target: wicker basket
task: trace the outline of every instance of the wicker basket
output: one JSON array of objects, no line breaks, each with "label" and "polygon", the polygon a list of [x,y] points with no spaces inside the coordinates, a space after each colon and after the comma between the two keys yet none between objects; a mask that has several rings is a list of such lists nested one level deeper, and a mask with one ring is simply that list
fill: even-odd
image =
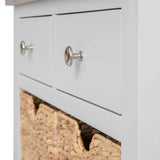
[{"label": "wicker basket", "polygon": [[118,142],[117,142],[112,139],[110,141],[110,137],[106,136],[90,126],[68,115],[54,107],[49,105],[33,96],[23,91],[20,96],[21,100],[21,125],[22,147],[22,154],[23,160],[121,160],[121,148]]}]

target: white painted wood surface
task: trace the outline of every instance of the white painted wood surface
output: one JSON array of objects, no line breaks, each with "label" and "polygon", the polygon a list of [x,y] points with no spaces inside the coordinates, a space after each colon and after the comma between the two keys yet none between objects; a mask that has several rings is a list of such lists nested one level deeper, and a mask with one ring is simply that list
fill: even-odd
[{"label": "white painted wood surface", "polygon": [[[159,24],[158,16],[160,12],[158,8],[160,1],[142,0],[120,0],[122,1],[114,0],[68,0],[66,4],[66,0],[46,0],[31,4],[31,3],[15,7],[15,146],[14,159],[17,160],[21,159],[20,128],[20,118],[19,93],[22,89],[26,90],[72,115],[91,125],[122,142],[122,160],[143,160],[160,159],[159,149],[160,137],[160,128],[158,124],[160,120],[160,103],[159,99],[160,93],[160,86],[159,75],[160,71],[159,54]],[[60,13],[87,11],[112,8],[118,8],[122,7],[121,16],[121,84],[122,82],[121,89],[121,115],[115,114],[107,110],[103,109],[67,94],[61,92],[56,89],[56,82],[54,85],[54,71],[53,74],[53,85],[49,87],[35,80],[19,75],[20,69],[18,64],[20,63],[18,58],[19,42],[18,37],[20,36],[19,27],[19,17],[42,15],[52,15],[53,19]],[[52,53],[57,53],[55,47],[56,39],[54,33],[52,33],[53,39],[51,38]],[[61,31],[60,26],[53,23],[51,28],[58,27],[57,35]],[[51,60],[53,68],[55,62],[54,55],[56,54],[53,54]],[[72,50],[77,51],[82,49],[75,46]],[[60,38],[58,42],[67,40],[66,36],[65,39]],[[57,20],[58,24],[62,24],[61,20]],[[64,32],[67,37],[69,35]],[[43,40],[40,37],[39,40]]]},{"label": "white painted wood surface", "polygon": [[5,3],[6,1],[6,5],[21,5],[19,4],[23,5],[21,4],[32,2],[37,1],[39,0],[6,0]]},{"label": "white painted wood surface", "polygon": [[139,43],[139,55],[140,53],[139,62],[139,122],[139,134],[138,132],[139,138],[139,159],[142,160],[160,159],[160,145],[159,147],[160,141],[160,124],[159,126],[160,120],[160,29],[159,31],[160,25],[160,12],[159,8],[160,4],[160,1],[156,0],[155,1],[147,0],[140,0],[139,3],[140,12],[139,10],[139,38],[140,36]]},{"label": "white painted wood surface", "polygon": [[[108,109],[117,113],[121,115],[121,83],[121,58],[121,10],[114,10],[112,11],[104,11],[88,13],[79,14],[65,15],[54,16],[53,21],[55,20],[56,30],[55,53],[53,65],[54,71],[54,79],[53,84],[56,88],[93,103],[102,107]],[[74,60],[72,66],[68,67],[65,63],[64,58],[64,53],[67,46],[71,46],[74,53],[79,53],[79,51],[83,51],[83,63],[78,60]]]},{"label": "white painted wood surface", "polygon": [[[20,6],[15,6],[15,24],[17,27],[17,24],[19,17],[29,16],[44,15],[52,14],[54,16],[58,13],[81,11],[88,11],[100,9],[119,8],[123,6],[122,15],[122,21],[125,21],[122,24],[122,37],[123,41],[122,46],[122,50],[124,50],[122,53],[123,60],[122,65],[122,76],[125,78],[122,78],[122,116],[114,114],[111,112],[107,111],[78,99],[58,91],[54,88],[49,88],[42,84],[27,78],[20,76],[19,78],[19,69],[16,64],[15,68],[15,75],[18,76],[16,83],[19,87],[18,92],[22,89],[26,90],[36,95],[50,103],[69,113],[70,114],[74,115],[83,121],[92,125],[99,129],[105,133],[121,141],[122,143],[122,160],[136,160],[137,158],[137,124],[135,120],[137,120],[137,107],[138,94],[135,94],[137,90],[137,82],[136,80],[138,75],[136,70],[137,64],[137,56],[138,54],[136,46],[137,42],[136,35],[137,28],[133,24],[136,20],[136,18],[130,18],[137,13],[135,10],[130,11],[129,7],[131,2],[129,4],[127,3],[120,4],[120,1],[100,0],[102,1],[92,0],[92,4],[90,0],[81,1],[77,1],[69,0],[67,4],[66,1],[54,1],[56,2],[46,0],[46,2],[42,1],[34,5],[28,4]],[[20,160],[20,144],[16,142],[15,145],[17,151],[15,154],[15,159]],[[15,35],[18,36],[20,31],[15,27]],[[15,129],[15,136],[20,138],[19,133]],[[17,39],[15,36],[15,44],[17,43]],[[128,41],[128,34],[130,37],[130,41]],[[15,50],[17,50],[17,45],[15,45]],[[89,112],[91,116],[87,116]],[[133,69],[132,73],[129,71]],[[18,121],[17,117],[15,123]],[[18,104],[17,100],[15,103]],[[128,24],[126,28],[126,23]],[[15,62],[18,64],[18,61]],[[19,115],[19,112],[16,114]],[[54,61],[54,57],[52,60]],[[137,8],[137,6],[134,7]],[[19,99],[19,97],[16,98]]]},{"label": "white painted wood surface", "polygon": [[24,41],[27,46],[32,44],[33,48],[33,51],[25,51],[25,53],[23,56],[20,52],[20,48],[16,47],[16,52],[15,54],[17,55],[19,72],[20,73],[42,82],[48,85],[51,85],[52,74],[53,74],[51,66],[52,62],[51,60],[52,58],[52,41],[51,37],[53,28],[52,27],[51,20],[52,20],[50,16],[46,17],[28,18],[19,18],[17,24],[18,33],[17,35],[16,42],[16,46],[20,46],[21,41]]},{"label": "white painted wood surface", "polygon": [[119,8],[122,6],[121,1],[121,0],[82,0],[43,0],[42,1],[33,3],[28,3],[24,5],[16,6],[15,5],[16,11],[16,13],[23,17],[27,16],[46,15],[51,14],[53,15],[61,13],[76,12],[86,11],[97,10],[115,8]]}]

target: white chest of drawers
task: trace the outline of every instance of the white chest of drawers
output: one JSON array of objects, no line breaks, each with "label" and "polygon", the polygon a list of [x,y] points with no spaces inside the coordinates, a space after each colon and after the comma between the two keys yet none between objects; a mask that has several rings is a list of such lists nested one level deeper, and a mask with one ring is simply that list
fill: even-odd
[{"label": "white chest of drawers", "polygon": [[160,2],[148,0],[81,0],[42,0],[15,6],[15,135],[15,149],[14,156],[15,160],[21,160],[21,155],[19,101],[19,93],[23,90],[25,90],[87,123],[116,139],[122,143],[122,160],[143,160],[160,159],[160,149],[159,145],[160,141],[160,129],[159,125],[160,119],[160,65],[159,60],[160,56],[159,51],[159,30],[160,24],[159,19],[160,13],[159,8]]}]

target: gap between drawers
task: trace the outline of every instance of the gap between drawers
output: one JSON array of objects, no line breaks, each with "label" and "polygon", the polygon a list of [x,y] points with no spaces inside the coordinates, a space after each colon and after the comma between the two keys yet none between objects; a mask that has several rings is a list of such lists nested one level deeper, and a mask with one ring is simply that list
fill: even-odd
[{"label": "gap between drawers", "polygon": [[74,95],[64,91],[60,89],[56,89],[56,90],[71,96],[86,102],[91,104],[95,106],[108,111],[116,115],[121,116],[123,115],[121,114],[120,114],[109,109],[103,107],[92,102],[88,101],[84,99]]},{"label": "gap between drawers", "polygon": [[[70,12],[60,13],[54,14],[58,16],[64,15],[77,14],[79,14],[89,13],[96,12],[111,11],[112,10],[120,10],[123,8],[119,7],[117,8],[102,9],[94,10],[84,11]],[[20,19],[35,18],[50,17],[53,15],[51,14],[47,14],[45,15],[41,15],[29,16],[19,17]]]}]

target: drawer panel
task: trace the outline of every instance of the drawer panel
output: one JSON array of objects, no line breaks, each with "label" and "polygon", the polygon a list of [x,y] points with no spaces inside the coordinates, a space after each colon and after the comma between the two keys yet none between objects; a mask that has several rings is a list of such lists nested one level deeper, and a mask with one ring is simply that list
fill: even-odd
[{"label": "drawer panel", "polygon": [[[51,49],[52,51],[51,44],[51,36],[52,32],[51,28],[52,24],[52,20],[51,16],[47,16],[45,17],[38,17],[22,18],[18,19],[18,23],[17,28],[18,26],[18,31],[16,41],[16,54],[18,54],[18,59],[19,71],[20,73],[30,77],[39,81],[47,84],[51,84]],[[26,46],[33,46],[33,50],[32,51],[28,50],[24,51],[24,55],[21,54],[19,46],[22,41],[24,41]]]},{"label": "drawer panel", "polygon": [[[105,11],[98,12],[84,13],[78,14],[62,15],[56,16],[56,46],[54,68],[54,84],[57,89],[75,96],[95,104],[103,108],[110,110],[119,114],[121,114],[121,9]],[[64,57],[64,53],[67,47],[67,46],[71,46],[74,53],[79,53],[79,51],[83,51],[83,61],[81,62],[78,60],[73,60],[73,63],[70,67],[65,64]]]}]

